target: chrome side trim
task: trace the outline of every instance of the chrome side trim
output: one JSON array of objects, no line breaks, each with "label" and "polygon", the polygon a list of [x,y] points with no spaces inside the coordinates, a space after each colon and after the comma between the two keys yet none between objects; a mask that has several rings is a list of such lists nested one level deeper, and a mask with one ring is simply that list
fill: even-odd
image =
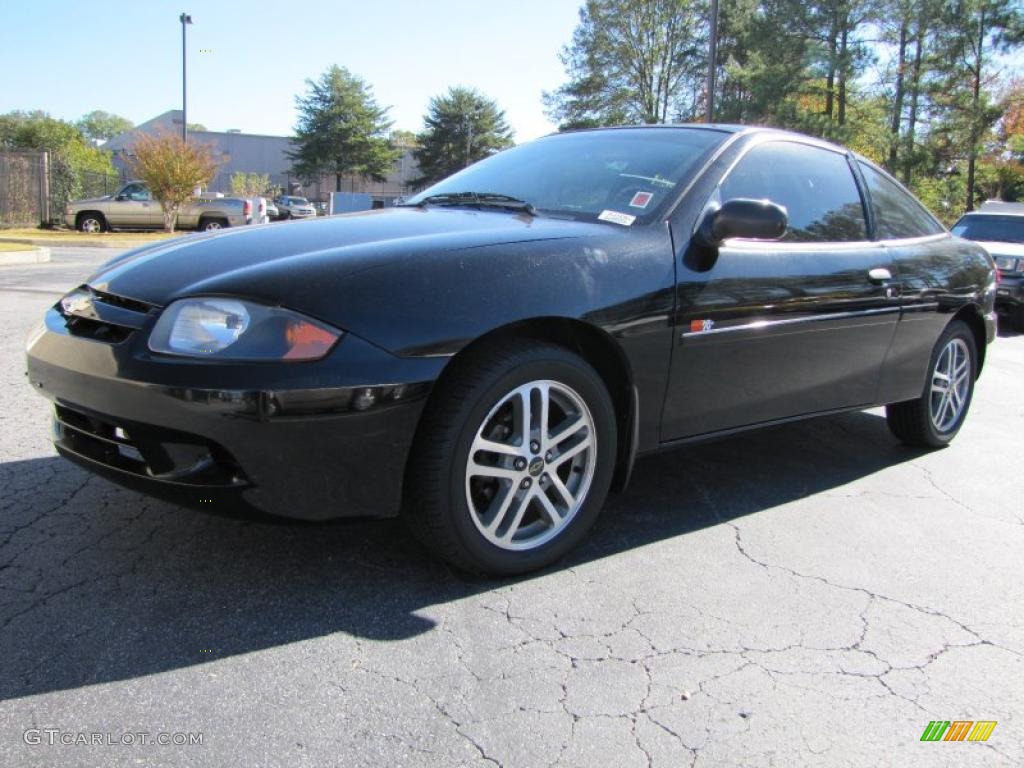
[{"label": "chrome side trim", "polygon": [[825,321],[886,314],[900,312],[900,306],[877,308],[862,310],[830,313],[797,318],[788,318],[777,320],[764,320],[740,325],[715,328],[704,331],[686,331],[681,334],[682,339],[693,337],[704,337],[736,331],[751,330]]}]

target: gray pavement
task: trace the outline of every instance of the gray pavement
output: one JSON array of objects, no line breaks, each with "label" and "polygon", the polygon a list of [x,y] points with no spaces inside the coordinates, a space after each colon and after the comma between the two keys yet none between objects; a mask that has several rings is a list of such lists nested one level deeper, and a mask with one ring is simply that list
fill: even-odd
[{"label": "gray pavement", "polygon": [[[932,453],[913,452],[891,440],[879,411],[856,413],[777,428],[643,459],[628,491],[611,502],[584,546],[561,565],[528,579],[495,581],[460,576],[427,556],[394,520],[305,526],[255,524],[205,516],[121,490],[58,459],[48,442],[48,409],[24,382],[23,338],[44,309],[113,252],[55,248],[50,264],[0,270],[0,765],[123,766],[548,766],[1007,766],[1024,764],[1024,336],[1005,334],[992,347],[968,422],[952,448]],[[918,740],[930,720],[997,720],[987,743],[923,743]],[[202,734],[202,745],[142,745],[138,732]],[[61,744],[96,734],[107,744]]]}]

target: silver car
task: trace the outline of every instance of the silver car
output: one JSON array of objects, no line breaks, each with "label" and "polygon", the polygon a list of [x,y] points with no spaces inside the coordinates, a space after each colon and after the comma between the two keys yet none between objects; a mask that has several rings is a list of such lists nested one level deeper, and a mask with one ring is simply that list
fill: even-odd
[{"label": "silver car", "polygon": [[316,216],[316,210],[306,197],[288,196],[281,196],[274,201],[279,211],[279,218],[284,219],[290,219],[311,218]]}]

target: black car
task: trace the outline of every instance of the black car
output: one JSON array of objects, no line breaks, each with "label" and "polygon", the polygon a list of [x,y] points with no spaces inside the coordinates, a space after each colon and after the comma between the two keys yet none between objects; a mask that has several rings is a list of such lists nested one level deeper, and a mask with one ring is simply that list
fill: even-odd
[{"label": "black car", "polygon": [[904,188],[875,166],[832,144],[774,130],[721,126],[661,126],[562,133],[504,151],[431,187],[394,209],[161,242],[115,258],[53,307],[28,343],[28,378],[55,406],[55,444],[60,454],[116,481],[211,510],[235,505],[310,521],[352,515],[404,515],[418,535],[443,557],[465,569],[509,575],[553,562],[584,536],[611,490],[625,486],[637,455],[764,425],[885,404],[892,432],[912,446],[943,447],[960,430],[994,329],[995,271],[982,247],[950,235]]},{"label": "black car", "polygon": [[999,274],[995,309],[1002,315],[1018,330],[1024,332],[1024,203],[989,202],[982,205],[980,210],[966,214],[952,227],[953,234],[981,243],[993,258]]}]

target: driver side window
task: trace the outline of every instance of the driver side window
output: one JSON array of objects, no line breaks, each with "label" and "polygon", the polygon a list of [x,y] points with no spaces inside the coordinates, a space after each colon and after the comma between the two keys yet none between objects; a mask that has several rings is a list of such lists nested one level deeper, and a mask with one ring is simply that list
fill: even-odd
[{"label": "driver side window", "polygon": [[150,201],[152,198],[147,188],[139,184],[132,184],[124,188],[122,195],[127,199],[133,201]]},{"label": "driver side window", "polygon": [[737,198],[767,199],[786,208],[790,225],[782,240],[790,242],[855,242],[867,240],[867,228],[862,199],[845,155],[831,150],[793,142],[775,141],[756,146],[742,158],[720,185],[721,201]]}]

